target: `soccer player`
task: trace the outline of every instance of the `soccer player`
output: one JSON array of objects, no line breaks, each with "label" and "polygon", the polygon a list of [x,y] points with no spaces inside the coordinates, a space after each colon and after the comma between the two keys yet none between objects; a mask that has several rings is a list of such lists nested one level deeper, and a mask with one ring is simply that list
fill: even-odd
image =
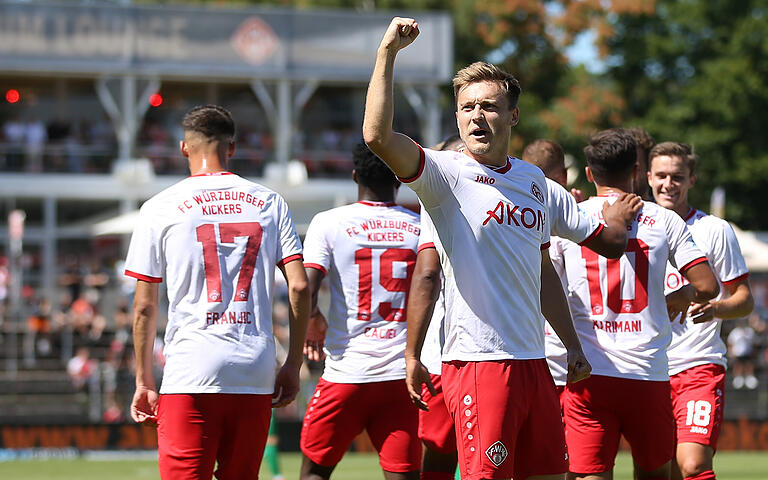
[{"label": "soccer player", "polygon": [[655,140],[646,130],[641,127],[632,127],[627,130],[632,134],[636,144],[637,152],[637,170],[634,176],[633,183],[634,193],[642,197],[643,200],[652,200],[653,198],[649,190],[647,183],[647,173],[649,165],[649,153],[655,144]]},{"label": "soccer player", "polygon": [[[444,402],[441,378],[442,325],[444,313],[444,299],[441,292],[440,265],[435,245],[436,240],[429,216],[422,212],[421,222],[422,228],[408,307],[409,343],[406,350],[408,354],[420,359],[422,366],[417,374],[425,384],[420,397],[414,399],[421,408],[419,412],[419,435],[425,446],[421,480],[440,480],[452,478],[457,463],[455,434],[450,416]],[[612,257],[620,257],[626,244],[626,226],[633,219],[641,204],[639,197],[630,194],[608,207],[604,213],[608,227],[604,227],[597,219],[580,214],[575,200],[560,184],[550,180],[549,174],[565,183],[564,157],[559,144],[548,140],[537,140],[524,149],[523,160],[540,167],[547,177],[549,217],[552,223],[552,234],[561,235],[586,244],[600,253]],[[564,346],[555,336],[547,323],[547,361],[559,392],[564,388],[567,371],[567,352]],[[557,353],[562,354],[553,370],[550,344],[556,342]],[[422,340],[414,333],[422,329],[421,324],[429,323],[422,345],[418,343]],[[464,144],[447,144],[435,149],[456,149]]]},{"label": "soccer player", "polygon": [[[617,258],[623,255],[627,242],[627,229],[632,223],[642,204],[641,198],[633,194],[620,194],[612,205],[604,201],[602,216],[604,226],[596,216],[587,216],[579,208],[574,197],[565,190],[567,179],[564,154],[561,146],[557,142],[539,138],[524,148],[522,159],[541,168],[547,178],[550,204],[551,235],[563,238],[579,244],[607,258]],[[556,336],[547,321],[545,325],[545,348],[548,365],[562,403],[567,375],[567,352],[560,339]],[[569,289],[559,262],[552,262],[562,281],[564,290]],[[554,248],[550,246],[550,256],[556,255]]]},{"label": "soccer player", "polygon": [[328,479],[356,436],[365,429],[379,454],[381,466],[387,480],[418,479],[421,459],[421,450],[418,438],[418,414],[409,397],[405,382],[406,302],[415,261],[419,230],[419,220],[417,214],[393,203],[400,183],[392,172],[362,143],[355,148],[353,178],[358,186],[358,202],[316,214],[305,237],[306,266],[314,311],[321,282],[326,273],[330,280],[331,302],[327,325],[320,315],[313,315],[306,348],[311,359],[325,343],[325,369],[306,412],[301,435],[301,449],[304,455],[301,476],[303,480]]},{"label": "soccer player", "polygon": [[[674,412],[677,425],[676,469],[673,465],[673,477],[691,480],[714,480],[713,457],[721,427],[724,403],[725,383],[726,347],[720,336],[721,320],[745,317],[752,311],[754,304],[748,280],[748,271],[734,232],[727,222],[690,206],[687,193],[695,184],[697,158],[688,144],[665,142],[655,146],[650,152],[650,169],[647,178],[657,204],[673,211],[685,221],[697,246],[704,252],[721,285],[721,295],[707,302],[696,303],[678,320],[672,322],[672,341],[667,350]],[[684,278],[673,266],[667,265],[665,288],[669,292],[688,287]]]},{"label": "soccer player", "polygon": [[[606,259],[575,243],[559,240],[553,243],[553,261],[560,264],[569,288],[568,297],[575,326],[588,357],[593,364],[593,376],[577,384],[567,384],[564,396],[564,416],[571,474],[570,479],[612,479],[612,471],[621,433],[631,446],[638,479],[667,479],[674,450],[674,421],[672,414],[666,348],[671,338],[670,315],[687,308],[691,301],[704,302],[718,294],[719,287],[703,254],[696,246],[683,221],[673,212],[645,201],[629,232],[626,253],[619,259]],[[595,134],[584,151],[587,159],[586,177],[596,185],[597,195],[578,205],[587,214],[598,216],[606,199],[610,201],[630,190],[637,163],[635,140],[626,129],[610,129]],[[691,287],[672,294],[665,300],[663,283],[667,259],[690,281]]]},{"label": "soccer player", "polygon": [[[136,422],[158,422],[159,469],[163,479],[212,479],[215,463],[217,479],[257,479],[273,407],[283,407],[293,400],[298,391],[303,341],[309,313],[310,295],[302,260],[302,248],[285,202],[279,194],[227,171],[227,160],[234,154],[235,125],[228,111],[218,106],[208,105],[192,108],[182,119],[184,138],[180,143],[181,154],[188,159],[191,176],[158,194],[143,204],[126,260],[126,275],[137,278],[134,308],[134,344],[136,360],[136,390],[130,412]],[[287,279],[290,308],[290,344],[286,361],[278,372],[272,325],[271,293],[276,265]],[[164,352],[166,360],[159,399],[152,372],[152,349],[155,338],[159,282],[166,280],[169,305]]]},{"label": "soccer player", "polygon": [[[394,18],[380,43],[367,95],[363,132],[366,143],[393,171],[417,193],[441,241],[436,246],[446,280],[445,293],[446,308],[442,374],[445,401],[454,421],[461,478],[471,480],[512,478],[563,478],[567,464],[557,396],[544,357],[542,312],[550,319],[569,350],[569,374],[574,381],[588,376],[589,366],[573,329],[563,291],[548,256],[549,236],[545,179],[540,169],[507,155],[512,127],[517,124],[520,87],[514,76],[481,61],[460,70],[454,80],[459,134],[466,148],[461,152],[439,152],[423,148],[404,135],[393,132],[393,66],[398,51],[413,42],[420,32],[414,19]],[[411,352],[405,358],[410,379],[421,364]],[[418,397],[423,389],[419,379],[408,384],[411,397]],[[546,291],[546,302],[541,303],[542,291]]]}]

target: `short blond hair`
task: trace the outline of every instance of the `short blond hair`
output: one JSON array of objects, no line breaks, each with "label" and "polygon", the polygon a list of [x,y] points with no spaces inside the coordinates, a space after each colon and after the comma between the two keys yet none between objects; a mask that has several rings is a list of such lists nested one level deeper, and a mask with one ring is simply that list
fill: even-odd
[{"label": "short blond hair", "polygon": [[513,75],[508,73],[492,64],[477,61],[473,63],[457,72],[453,80],[453,86],[456,99],[460,90],[467,85],[474,83],[486,81],[499,84],[506,95],[508,99],[510,109],[517,107],[518,100],[521,93],[521,88],[519,82]]},{"label": "short blond hair", "polygon": [[677,157],[681,158],[685,163],[689,170],[689,175],[695,175],[698,157],[695,153],[693,147],[684,143],[667,141],[656,145],[649,151],[649,167],[651,166],[654,158],[662,156]]}]

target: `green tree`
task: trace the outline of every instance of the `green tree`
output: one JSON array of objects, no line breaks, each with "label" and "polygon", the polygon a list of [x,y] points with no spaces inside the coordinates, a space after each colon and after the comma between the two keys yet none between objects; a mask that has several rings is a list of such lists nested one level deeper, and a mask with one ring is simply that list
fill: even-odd
[{"label": "green tree", "polygon": [[725,0],[659,0],[652,14],[621,14],[613,24],[613,32],[603,37],[603,43],[614,65],[606,74],[618,84],[626,101],[630,122],[640,124],[653,133],[657,141],[674,140],[693,144],[700,158],[697,186],[691,193],[693,204],[706,208],[712,188],[722,184],[727,193],[726,216],[744,228],[768,230],[768,216],[764,207],[768,182],[768,107],[768,0],[729,1]]}]

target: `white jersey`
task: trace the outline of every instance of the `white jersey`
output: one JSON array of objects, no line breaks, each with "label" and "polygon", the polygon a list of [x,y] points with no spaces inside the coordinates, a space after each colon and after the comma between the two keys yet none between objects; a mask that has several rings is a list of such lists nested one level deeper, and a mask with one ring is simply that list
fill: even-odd
[{"label": "white jersey", "polygon": [[471,361],[544,358],[544,331],[540,305],[540,278],[541,250],[549,247],[549,224],[547,218],[547,186],[541,169],[515,158],[508,158],[505,166],[495,169],[479,163],[464,153],[421,149],[419,172],[412,178],[403,179],[418,195],[435,228],[440,244],[436,244],[445,280],[445,339],[442,361]]},{"label": "white jersey", "polygon": [[[550,233],[554,243],[555,237],[561,237],[581,245],[586,245],[598,235],[603,230],[604,226],[596,216],[587,214],[580,209],[573,195],[558,183],[551,179],[547,178],[549,207],[549,215],[551,226]],[[545,352],[549,368],[556,385],[565,385],[567,376],[567,350],[548,322],[545,322]],[[559,264],[553,263],[563,285],[563,290],[567,292],[567,286],[564,281],[564,275]],[[550,247],[550,256],[556,254],[553,247]]]},{"label": "white jersey", "polygon": [[269,189],[227,172],[189,177],[161,192],[143,204],[131,241],[125,266],[127,275],[149,282],[166,281],[169,304],[164,353],[166,360],[160,393],[227,393],[272,394],[274,389],[276,358],[272,324],[272,296],[275,266],[301,258],[301,245],[284,198]]},{"label": "white jersey", "polygon": [[[428,329],[425,336],[420,358],[422,363],[432,375],[441,375],[442,363],[441,357],[445,338],[443,323],[445,312],[444,281],[441,270],[441,286],[438,298],[435,303],[433,312]],[[425,211],[422,204],[421,215],[421,230],[418,247],[418,253],[427,248],[437,248],[435,243],[439,243],[439,237],[435,234],[433,225],[429,216]]]},{"label": "white jersey", "polygon": [[[668,366],[666,350],[671,338],[671,329],[668,317],[663,286],[667,259],[683,271],[707,259],[696,246],[685,224],[678,215],[653,203],[645,202],[629,231],[626,251],[620,259],[607,259],[583,246],[563,240],[557,240],[553,261],[562,264],[568,290],[567,295],[575,326],[585,353],[593,368],[592,374],[624,378],[657,381],[668,381]],[[580,207],[586,212],[599,218],[605,199],[616,201],[613,197],[594,197],[581,203]]]},{"label": "white jersey", "polygon": [[416,256],[416,251],[420,229],[418,215],[393,203],[358,202],[353,204],[319,213],[313,218],[305,238],[305,267],[316,268],[329,275],[331,300],[324,350],[326,355],[323,377],[326,381],[337,383],[363,383],[405,379],[406,303]]},{"label": "white jersey", "polygon": [[[722,286],[742,281],[748,277],[748,271],[734,232],[726,221],[692,208],[684,219],[697,245],[705,254],[714,273],[721,285],[720,293],[715,300],[722,298],[725,290]],[[670,376],[695,366],[712,363],[726,366],[726,346],[720,337],[721,320],[717,319],[696,325],[688,318],[681,326],[679,319],[672,322],[672,340],[668,350]],[[672,266],[668,263],[665,282],[665,293],[669,293],[678,289],[689,282]]]}]

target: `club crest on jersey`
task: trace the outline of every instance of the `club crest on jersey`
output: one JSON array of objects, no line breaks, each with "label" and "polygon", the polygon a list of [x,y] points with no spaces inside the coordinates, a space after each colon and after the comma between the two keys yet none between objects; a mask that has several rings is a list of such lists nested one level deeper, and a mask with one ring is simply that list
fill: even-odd
[{"label": "club crest on jersey", "polygon": [[503,463],[508,456],[508,450],[501,441],[497,441],[493,444],[485,451],[486,455],[493,464],[498,467]]},{"label": "club crest on jersey", "polygon": [[544,204],[545,202],[544,196],[539,186],[534,182],[532,182],[531,187],[531,192],[534,196],[540,203]]},{"label": "club crest on jersey", "polygon": [[221,300],[221,295],[219,291],[214,290],[209,293],[208,298],[210,302],[217,302]]}]

